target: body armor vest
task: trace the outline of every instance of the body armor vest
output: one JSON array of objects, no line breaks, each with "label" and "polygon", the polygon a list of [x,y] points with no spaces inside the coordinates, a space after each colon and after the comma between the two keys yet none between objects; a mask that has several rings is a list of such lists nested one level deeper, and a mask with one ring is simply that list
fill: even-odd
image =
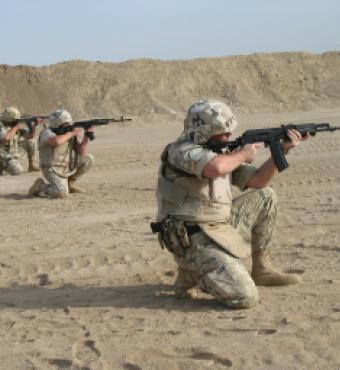
[{"label": "body armor vest", "polygon": [[[162,219],[168,215],[172,215],[183,220],[193,222],[228,222],[230,213],[232,199],[231,190],[231,177],[229,174],[221,177],[211,179],[198,177],[183,171],[170,164],[167,158],[167,148],[166,148],[162,155],[162,162],[158,179],[158,190],[159,212],[158,219]],[[178,176],[174,181],[170,181],[166,175],[167,170],[175,172]]]},{"label": "body armor vest", "polygon": [[40,163],[41,167],[45,167],[52,168],[53,172],[62,177],[67,178],[73,175],[77,170],[78,155],[76,149],[76,138],[72,138],[62,145],[55,147],[48,145],[44,145],[40,146]]}]

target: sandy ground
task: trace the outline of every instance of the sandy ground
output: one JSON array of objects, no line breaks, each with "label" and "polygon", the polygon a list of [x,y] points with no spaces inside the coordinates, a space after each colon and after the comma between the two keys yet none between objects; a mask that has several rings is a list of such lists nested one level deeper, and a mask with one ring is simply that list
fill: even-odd
[{"label": "sandy ground", "polygon": [[[274,264],[284,269],[302,273],[303,283],[289,287],[260,287],[261,303],[251,310],[227,310],[203,293],[195,300],[178,300],[173,295],[172,286],[175,276],[175,265],[169,253],[161,250],[148,226],[155,213],[155,184],[160,152],[164,145],[178,136],[182,126],[180,119],[146,121],[137,118],[129,124],[100,128],[91,151],[96,157],[95,167],[79,182],[87,189],[87,193],[74,195],[65,200],[50,200],[46,198],[29,198],[26,193],[38,174],[25,173],[19,177],[4,176],[0,178],[0,370],[105,369],[147,370],[152,369],[323,369],[340,369],[340,133],[324,133],[304,143],[288,156],[290,168],[276,177],[272,184],[281,201],[275,240]],[[242,128],[275,126],[284,122],[323,122],[340,123],[340,110],[283,114],[240,116]],[[268,155],[263,149],[259,154],[258,163]]]}]

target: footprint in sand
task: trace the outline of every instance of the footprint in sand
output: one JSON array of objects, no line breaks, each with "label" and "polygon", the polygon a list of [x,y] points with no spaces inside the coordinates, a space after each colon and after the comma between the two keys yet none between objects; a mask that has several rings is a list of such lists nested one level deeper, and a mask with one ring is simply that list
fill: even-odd
[{"label": "footprint in sand", "polygon": [[208,361],[210,365],[218,364],[227,367],[232,367],[233,363],[227,358],[223,358],[216,355],[212,353],[208,352],[203,352],[199,351],[197,352],[193,351],[195,352],[190,356],[192,359],[199,360]]},{"label": "footprint in sand", "polygon": [[268,335],[277,333],[277,329],[259,329],[257,332],[258,334],[263,335]]},{"label": "footprint in sand", "polygon": [[51,284],[51,282],[49,278],[49,275],[47,274],[38,274],[37,277],[39,279],[38,284],[40,286],[46,286]]},{"label": "footprint in sand", "polygon": [[72,365],[72,361],[67,359],[59,359],[55,358],[57,359],[50,359],[48,360],[49,364],[54,365],[55,365],[59,368],[57,369],[71,369]]},{"label": "footprint in sand", "polygon": [[143,369],[139,366],[131,363],[124,363],[123,366],[124,369],[129,370],[141,370]]},{"label": "footprint in sand", "polygon": [[296,274],[301,275],[305,273],[305,270],[303,269],[286,269],[285,272],[293,274]]},{"label": "footprint in sand", "polygon": [[86,367],[88,366],[99,359],[101,354],[99,350],[95,347],[95,341],[89,340],[85,340],[87,341],[82,341],[74,344],[72,351],[73,358],[73,362],[77,365],[81,367]]},{"label": "footprint in sand", "polygon": [[246,319],[249,317],[245,315],[236,315],[238,316],[234,316],[230,319],[234,321],[237,320],[241,320]]}]

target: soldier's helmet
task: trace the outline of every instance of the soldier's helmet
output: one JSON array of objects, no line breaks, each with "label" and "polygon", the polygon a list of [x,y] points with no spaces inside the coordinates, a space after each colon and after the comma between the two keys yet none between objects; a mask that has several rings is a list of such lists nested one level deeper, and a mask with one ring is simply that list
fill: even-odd
[{"label": "soldier's helmet", "polygon": [[187,115],[184,121],[184,131],[189,138],[196,144],[204,144],[213,136],[233,131],[237,126],[238,123],[229,106],[220,101],[211,99],[198,101],[189,107]]},{"label": "soldier's helmet", "polygon": [[73,121],[72,118],[71,114],[66,110],[62,109],[58,109],[50,114],[49,117],[49,126],[53,128],[56,128],[64,124],[72,124]]},{"label": "soldier's helmet", "polygon": [[9,107],[5,109],[2,115],[2,121],[7,122],[14,122],[15,120],[20,118],[20,111],[15,107]]}]

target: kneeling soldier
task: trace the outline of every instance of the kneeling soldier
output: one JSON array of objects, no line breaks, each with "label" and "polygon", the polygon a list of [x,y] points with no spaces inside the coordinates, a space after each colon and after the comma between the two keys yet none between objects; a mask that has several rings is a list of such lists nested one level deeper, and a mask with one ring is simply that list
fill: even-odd
[{"label": "kneeling soldier", "polygon": [[[62,134],[53,133],[53,129],[64,126],[72,126],[72,118],[70,112],[60,109],[52,113],[49,118],[49,125],[41,133],[39,139],[39,148],[40,164],[44,179],[38,178],[29,190],[29,195],[33,196],[46,195],[55,198],[60,198],[65,197],[70,193],[80,193],[86,191],[82,188],[78,187],[75,183],[79,177],[89,170],[93,163],[94,159],[92,155],[87,153],[88,149],[88,138],[85,134],[81,141],[77,139],[82,130],[76,127]],[[93,127],[87,131],[93,132]]]},{"label": "kneeling soldier", "polygon": [[27,152],[29,166],[28,171],[40,171],[35,161],[35,144],[36,124],[40,124],[43,120],[38,119],[32,127],[32,132],[28,129],[27,125],[20,121],[21,115],[19,110],[15,107],[10,107],[5,109],[2,115],[0,125],[0,175],[5,171],[12,175],[18,175],[22,173],[23,169],[21,163],[19,162],[20,156],[20,149]]},{"label": "kneeling soldier", "polygon": [[[158,181],[158,223],[152,223],[153,232],[159,232],[159,243],[172,253],[178,266],[178,275],[175,285],[175,294],[180,297],[190,295],[190,289],[196,286],[215,297],[218,301],[230,308],[250,308],[258,302],[258,293],[256,285],[287,285],[299,282],[299,276],[281,272],[272,267],[269,254],[271,250],[272,238],[277,212],[277,196],[268,184],[276,172],[274,161],[271,157],[258,168],[251,164],[256,156],[257,144],[248,144],[238,150],[216,153],[207,148],[207,144],[229,142],[232,131],[237,127],[237,121],[229,107],[222,102],[209,99],[195,103],[189,108],[182,135],[174,142],[167,145],[163,152]],[[281,142],[285,154],[297,145],[303,139],[298,131],[290,130],[288,134],[290,141]],[[240,258],[251,254],[253,263],[250,275],[241,262]],[[249,190],[234,200],[231,196],[232,184],[237,186],[241,191]],[[251,235],[251,248],[240,235]]]}]

